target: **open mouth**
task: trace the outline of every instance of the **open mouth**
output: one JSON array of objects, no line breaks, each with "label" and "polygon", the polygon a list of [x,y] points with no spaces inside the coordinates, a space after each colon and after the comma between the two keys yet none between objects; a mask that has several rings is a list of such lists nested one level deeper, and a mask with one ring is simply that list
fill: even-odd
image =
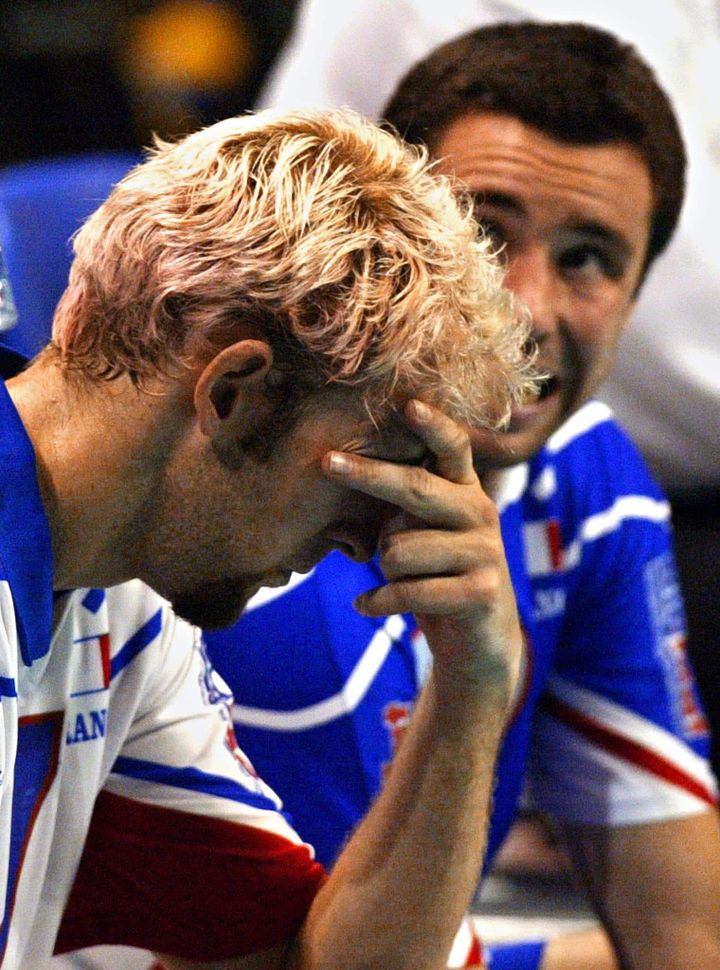
[{"label": "open mouth", "polygon": [[541,381],[537,401],[542,402],[556,392],[559,386],[559,381],[555,376],[550,376]]}]

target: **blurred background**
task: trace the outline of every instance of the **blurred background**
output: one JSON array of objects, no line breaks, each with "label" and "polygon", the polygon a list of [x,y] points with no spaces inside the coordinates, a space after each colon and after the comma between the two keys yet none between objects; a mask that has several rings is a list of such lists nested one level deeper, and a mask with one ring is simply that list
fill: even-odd
[{"label": "blurred background", "polygon": [[164,136],[176,135],[252,107],[260,85],[292,26],[296,0],[103,0],[1,0],[0,9],[0,166],[52,155],[111,150],[136,150],[151,143],[153,131]]}]

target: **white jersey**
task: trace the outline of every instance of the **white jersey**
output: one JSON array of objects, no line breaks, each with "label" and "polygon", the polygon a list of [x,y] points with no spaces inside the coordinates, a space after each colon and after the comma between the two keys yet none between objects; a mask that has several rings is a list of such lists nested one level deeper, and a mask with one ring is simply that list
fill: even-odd
[{"label": "white jersey", "polygon": [[56,946],[61,951],[95,943],[128,943],[196,959],[221,959],[267,947],[290,936],[302,921],[323,872],[282,814],[280,800],[258,777],[237,747],[228,714],[228,690],[210,666],[198,631],[175,617],[167,604],[138,580],[107,590],[78,590],[53,596],[49,533],[37,490],[33,450],[4,387],[0,382],[0,764],[0,897],[2,901],[1,970],[42,968]]}]

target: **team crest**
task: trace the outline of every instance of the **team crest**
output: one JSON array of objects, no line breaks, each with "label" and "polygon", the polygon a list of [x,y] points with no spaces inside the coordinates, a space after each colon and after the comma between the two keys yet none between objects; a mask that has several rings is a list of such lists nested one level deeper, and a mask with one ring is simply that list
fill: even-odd
[{"label": "team crest", "polygon": [[233,725],[230,711],[233,700],[233,696],[224,681],[215,669],[208,655],[206,645],[203,639],[199,637],[198,648],[202,668],[199,677],[200,688],[205,703],[218,709],[226,725],[224,740],[224,745],[245,775],[257,779],[258,775],[253,765],[238,745]]}]

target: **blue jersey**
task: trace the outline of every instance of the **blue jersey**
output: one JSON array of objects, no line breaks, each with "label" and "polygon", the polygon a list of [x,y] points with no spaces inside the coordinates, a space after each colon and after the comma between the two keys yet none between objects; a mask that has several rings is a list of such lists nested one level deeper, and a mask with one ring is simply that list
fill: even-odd
[{"label": "blue jersey", "polygon": [[[497,498],[510,570],[526,635],[525,674],[516,710],[500,755],[487,863],[510,828],[524,784],[539,807],[567,821],[620,825],[686,816],[714,804],[717,790],[708,765],[708,731],[685,650],[685,621],[671,547],[670,509],[638,453],[602,403],[591,402],[568,420],[533,460],[505,472]],[[282,798],[298,829],[315,847],[320,859],[330,864],[379,789],[430,663],[427,645],[409,615],[370,620],[351,609],[354,596],[384,581],[376,561],[361,566],[333,553],[308,576],[296,576],[287,589],[261,591],[235,628],[206,635],[211,658],[236,695],[233,716],[239,743]]]}]

